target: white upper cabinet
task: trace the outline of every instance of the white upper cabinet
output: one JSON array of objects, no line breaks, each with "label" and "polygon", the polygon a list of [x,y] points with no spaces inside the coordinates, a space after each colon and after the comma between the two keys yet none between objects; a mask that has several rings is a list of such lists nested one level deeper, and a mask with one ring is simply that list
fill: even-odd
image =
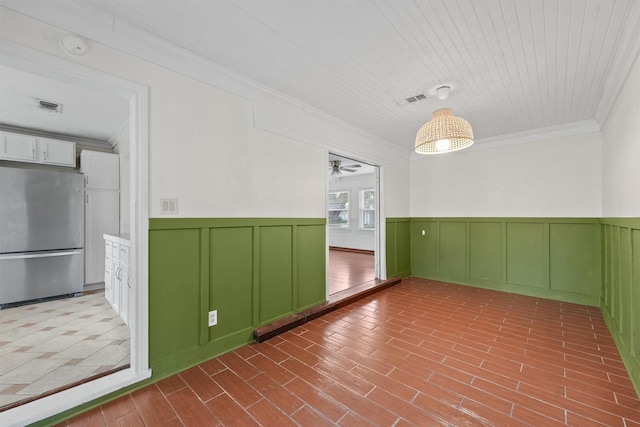
[{"label": "white upper cabinet", "polygon": [[44,163],[75,167],[76,162],[75,159],[75,143],[71,142],[45,138],[38,138],[38,145],[39,155]]},{"label": "white upper cabinet", "polygon": [[28,135],[15,134],[2,132],[0,135],[1,146],[0,147],[0,158],[8,160],[31,162],[36,162],[36,138]]},{"label": "white upper cabinet", "polygon": [[119,190],[120,175],[119,170],[119,156],[115,154],[84,150],[81,153],[81,171],[85,176],[85,187],[88,189]]},{"label": "white upper cabinet", "polygon": [[43,138],[27,135],[4,132],[0,132],[0,159],[23,162],[46,164],[73,167],[76,165],[75,151],[75,143],[71,142],[47,138]]}]

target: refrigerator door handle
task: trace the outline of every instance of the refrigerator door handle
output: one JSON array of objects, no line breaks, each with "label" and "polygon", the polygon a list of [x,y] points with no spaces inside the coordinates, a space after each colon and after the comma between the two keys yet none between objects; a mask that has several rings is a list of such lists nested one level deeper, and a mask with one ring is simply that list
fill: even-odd
[{"label": "refrigerator door handle", "polygon": [[66,256],[73,255],[82,254],[82,250],[74,250],[70,251],[51,252],[31,253],[9,254],[0,254],[0,260],[17,259],[40,258],[52,257],[59,256]]}]

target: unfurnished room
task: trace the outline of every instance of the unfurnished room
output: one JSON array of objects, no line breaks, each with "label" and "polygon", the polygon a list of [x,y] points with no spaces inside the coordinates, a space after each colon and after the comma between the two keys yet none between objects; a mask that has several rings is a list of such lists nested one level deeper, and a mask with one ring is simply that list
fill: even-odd
[{"label": "unfurnished room", "polygon": [[640,0],[385,0],[332,2],[315,0],[73,0],[0,0],[0,426],[33,426],[640,426]]}]

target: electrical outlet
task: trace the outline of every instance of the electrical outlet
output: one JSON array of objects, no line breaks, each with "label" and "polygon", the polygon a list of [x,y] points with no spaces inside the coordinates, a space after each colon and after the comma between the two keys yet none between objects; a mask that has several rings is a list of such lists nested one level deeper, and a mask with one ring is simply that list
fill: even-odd
[{"label": "electrical outlet", "polygon": [[217,310],[213,310],[209,312],[208,321],[208,326],[213,326],[217,325]]}]

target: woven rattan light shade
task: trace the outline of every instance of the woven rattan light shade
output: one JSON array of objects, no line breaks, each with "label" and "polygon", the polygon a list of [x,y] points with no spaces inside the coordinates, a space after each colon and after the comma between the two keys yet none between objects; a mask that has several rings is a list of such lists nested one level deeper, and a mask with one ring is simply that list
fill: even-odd
[{"label": "woven rattan light shade", "polygon": [[450,152],[460,150],[468,147],[473,144],[473,133],[470,124],[465,120],[461,118],[453,116],[451,108],[443,108],[433,112],[431,120],[421,127],[417,134],[415,144],[415,151],[420,154],[436,154]]}]

